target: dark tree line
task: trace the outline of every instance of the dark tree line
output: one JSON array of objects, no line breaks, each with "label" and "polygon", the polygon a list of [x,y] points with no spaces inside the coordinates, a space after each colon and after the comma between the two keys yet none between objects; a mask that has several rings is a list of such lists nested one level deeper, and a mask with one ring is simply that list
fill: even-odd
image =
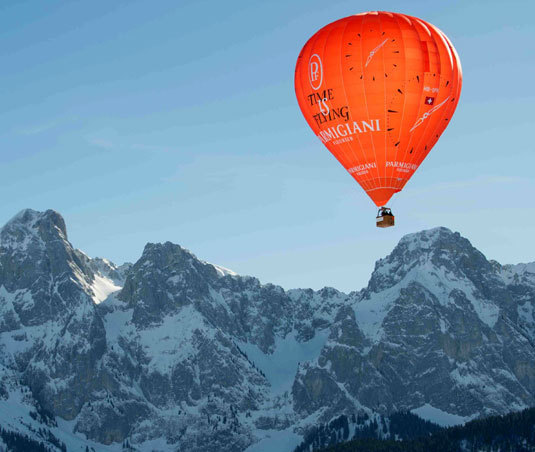
[{"label": "dark tree line", "polygon": [[344,441],[352,440],[401,439],[406,440],[428,435],[441,430],[440,426],[424,420],[409,412],[403,412],[395,413],[387,417],[381,416],[371,417],[364,412],[348,416],[342,415],[326,424],[316,427],[308,434],[303,442],[296,448],[294,452],[306,452],[320,450]]},{"label": "dark tree line", "polygon": [[[25,435],[10,431],[7,431],[0,427],[0,436],[8,451],[19,452],[51,452],[51,450],[45,446],[42,442],[34,440]],[[3,450],[3,448],[0,444],[0,450]]]},{"label": "dark tree line", "polygon": [[395,439],[408,440],[428,436],[442,430],[442,427],[434,423],[422,419],[416,415],[407,411],[403,412],[397,412],[389,416],[389,434],[390,439]]},{"label": "dark tree line", "polygon": [[[0,438],[7,448],[6,451],[13,452],[52,452],[53,450],[45,445],[42,441],[38,441],[31,438],[26,435],[12,431],[8,431],[0,427]],[[40,428],[39,433],[48,443],[52,444],[64,452],[67,451],[65,444],[56,438],[50,431],[41,429]],[[0,445],[0,451],[4,452],[2,445]]]},{"label": "dark tree line", "polygon": [[[489,452],[535,452],[535,407],[523,411],[500,416],[494,416],[469,422],[461,426],[446,428],[441,428],[437,426],[434,432],[427,434],[424,428],[420,437],[398,441],[393,441],[393,434],[390,439],[362,438],[329,446],[321,450],[325,452],[425,452],[431,451],[438,452],[484,451]],[[402,423],[393,427],[399,420],[390,423],[390,428],[402,429],[407,420],[401,414]],[[309,451],[309,448],[298,448],[299,452]],[[411,432],[416,432],[418,428],[415,423]],[[402,438],[401,433],[399,429],[397,438]]]}]

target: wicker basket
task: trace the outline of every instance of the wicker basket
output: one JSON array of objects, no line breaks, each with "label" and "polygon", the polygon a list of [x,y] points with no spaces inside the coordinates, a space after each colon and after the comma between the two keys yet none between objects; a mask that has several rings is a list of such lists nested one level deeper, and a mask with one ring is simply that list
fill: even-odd
[{"label": "wicker basket", "polygon": [[395,217],[392,215],[384,215],[380,216],[376,216],[376,226],[382,228],[384,228],[394,226],[395,222]]}]

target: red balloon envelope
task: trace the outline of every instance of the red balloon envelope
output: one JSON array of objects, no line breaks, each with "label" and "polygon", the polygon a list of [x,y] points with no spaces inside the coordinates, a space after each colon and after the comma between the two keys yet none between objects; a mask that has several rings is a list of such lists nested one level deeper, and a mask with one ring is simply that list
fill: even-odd
[{"label": "red balloon envelope", "polygon": [[378,207],[385,206],[393,194],[401,190],[425,158],[449,123],[458,103],[462,82],[462,74],[459,58],[451,42],[438,28],[420,19],[402,14],[386,12],[367,12],[336,21],[324,27],[310,38],[298,57],[295,74],[295,89],[301,111],[314,132],[330,151],[362,187]]}]

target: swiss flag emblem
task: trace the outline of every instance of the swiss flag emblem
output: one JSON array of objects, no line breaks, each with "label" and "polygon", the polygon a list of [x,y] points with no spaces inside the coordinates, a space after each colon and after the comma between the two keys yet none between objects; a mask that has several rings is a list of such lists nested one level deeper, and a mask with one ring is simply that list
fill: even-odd
[{"label": "swiss flag emblem", "polygon": [[425,103],[428,105],[433,105],[434,103],[435,98],[433,97],[426,97],[425,99]]}]

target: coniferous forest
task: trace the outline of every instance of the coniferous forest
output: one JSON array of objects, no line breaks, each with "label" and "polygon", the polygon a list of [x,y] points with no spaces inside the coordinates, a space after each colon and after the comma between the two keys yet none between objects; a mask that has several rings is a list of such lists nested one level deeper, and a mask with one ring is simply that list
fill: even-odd
[{"label": "coniferous forest", "polygon": [[[380,420],[359,418],[354,416],[341,416],[328,424],[314,430],[294,452],[316,451],[329,452],[450,452],[478,451],[499,452],[522,452],[535,451],[535,407],[523,411],[471,421],[461,426],[443,428],[420,419],[410,413],[398,413]],[[350,425],[354,419],[354,433],[349,439]]]},{"label": "coniferous forest", "polygon": [[[0,443],[0,451],[2,452],[6,451],[13,452],[51,452],[50,448],[45,446],[42,442],[32,439],[25,435],[11,431],[7,431],[0,427],[0,439],[7,449]],[[60,448],[61,451],[66,451],[65,445],[50,435],[46,438],[50,441],[53,440],[53,444]]]}]

